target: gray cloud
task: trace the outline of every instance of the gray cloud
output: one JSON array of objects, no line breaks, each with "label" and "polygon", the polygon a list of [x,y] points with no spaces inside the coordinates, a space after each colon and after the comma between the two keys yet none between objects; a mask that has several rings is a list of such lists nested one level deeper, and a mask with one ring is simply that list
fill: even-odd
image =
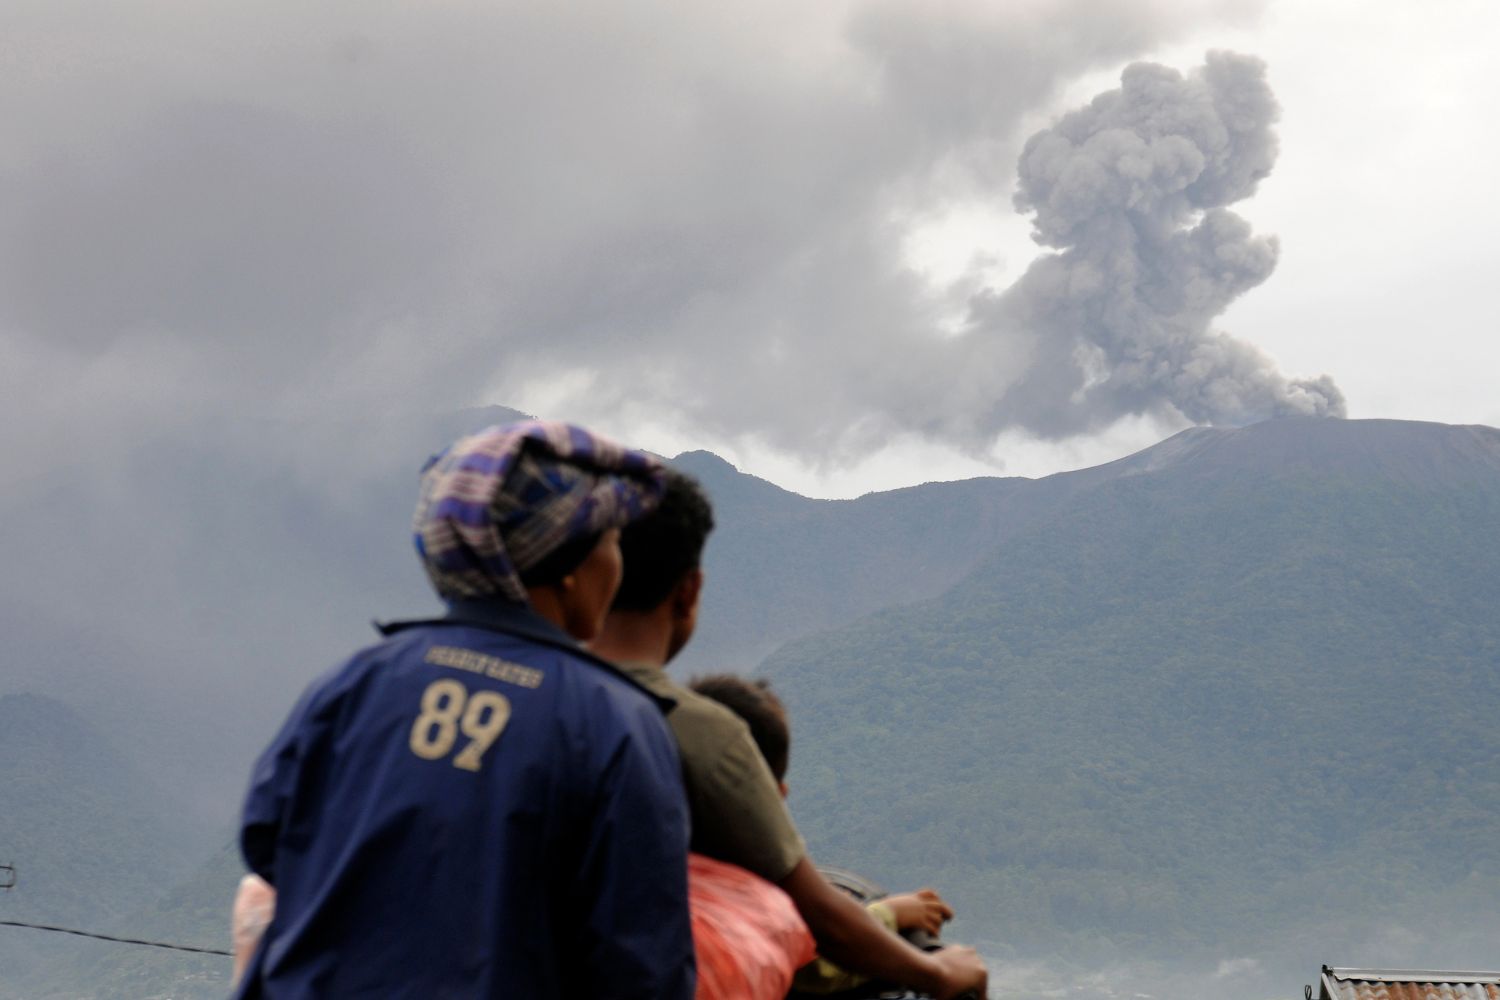
[{"label": "gray cloud", "polygon": [[1008,197],[1021,122],[1081,72],[1118,63],[1208,23],[1247,17],[1257,4],[1227,0],[1192,5],[1069,0],[1021,9],[982,3],[699,6],[456,3],[421,10],[394,3],[267,4],[211,13],[198,5],[140,0],[128,5],[18,4],[10,43],[30,57],[7,61],[0,110],[22,126],[0,161],[0,179],[12,196],[0,211],[0,340],[71,371],[83,364],[136,369],[170,353],[223,408],[311,412],[401,404],[433,408],[487,397],[503,403],[582,368],[604,373],[561,408],[583,418],[636,405],[719,436],[754,435],[803,454],[847,454],[907,425],[972,441],[950,388],[981,354],[988,395],[1007,398],[980,425],[1052,426],[1025,413],[1028,330],[999,335],[991,347],[956,349],[933,331],[973,285],[934,290],[909,271],[901,253],[902,219],[956,197]]},{"label": "gray cloud", "polygon": [[835,461],[908,426],[976,447],[995,426],[1055,427],[1048,398],[1030,407],[1023,392],[1065,368],[1076,341],[1024,318],[1009,298],[986,300],[1006,321],[940,336],[940,320],[969,301],[974,279],[933,290],[901,258],[904,220],[955,198],[1009,198],[1022,124],[1075,79],[1257,6],[1229,0],[1196,4],[1063,0],[1049,5],[929,4],[408,4],[374,0],[207,5],[170,0],[69,4],[22,0],[9,6],[0,69],[0,185],[0,514],[13,529],[0,579],[0,621],[10,646],[0,689],[36,686],[91,709],[157,704],[159,741],[182,777],[222,789],[308,674],[364,637],[368,615],[421,609],[429,599],[406,542],[412,474],[440,438],[425,415],[554,386],[563,416],[632,412],[675,420],[712,440],[744,435]]},{"label": "gray cloud", "polygon": [[[14,255],[3,273],[3,312],[12,327],[88,353],[103,352],[131,333],[169,333],[183,338],[194,354],[231,361],[242,377],[245,364],[279,379],[286,369],[327,360],[329,335],[357,318],[371,325],[432,283],[440,250],[430,183],[402,157],[398,144],[358,126],[336,134],[284,114],[233,103],[184,103],[152,116],[89,157],[55,154],[37,165],[28,197],[17,211],[7,243]],[[383,161],[378,171],[363,169],[372,157]]]},{"label": "gray cloud", "polygon": [[[0,73],[0,117],[16,126],[0,157],[0,422],[0,509],[51,495],[109,504],[109,516],[147,526],[162,524],[140,470],[229,420],[274,414],[275,425],[449,410],[487,393],[504,402],[583,367],[602,374],[563,401],[576,417],[635,408],[676,418],[710,436],[754,435],[792,450],[835,456],[882,443],[893,428],[914,428],[977,448],[1000,426],[1057,434],[1095,426],[1111,414],[1176,406],[1188,415],[1229,413],[1227,372],[1264,370],[1255,352],[1227,338],[1199,334],[1152,353],[1122,334],[1076,333],[1065,320],[1087,303],[1041,295],[1048,283],[1080,289],[1089,275],[1079,246],[1040,262],[1015,293],[978,301],[975,328],[958,339],[935,334],[941,315],[967,302],[973,281],[934,291],[908,269],[900,254],[901,218],[949,198],[1007,191],[1022,121],[1079,74],[1255,9],[1253,4],[1062,1],[1049,5],[919,4],[574,7],[534,4],[267,3],[228,9],[139,0],[128,4],[14,3]],[[388,429],[362,440],[269,430],[218,443],[226,463],[296,463],[335,449],[365,477],[393,466],[368,454],[390,442]],[[1255,244],[1212,210],[1198,227],[1168,239],[1186,270],[1227,247],[1242,256],[1197,287],[1239,287],[1258,274]],[[1194,190],[1245,188],[1233,171],[1268,167],[1243,144],[1225,148]],[[68,593],[73,586],[41,545],[19,591]],[[1076,215],[1131,220],[1102,201],[1045,214],[1057,236],[1088,228]],[[1200,324],[1223,304],[1207,293],[1180,314]],[[1075,407],[1073,383],[1109,369]],[[186,544],[164,527],[156,552]]]}]

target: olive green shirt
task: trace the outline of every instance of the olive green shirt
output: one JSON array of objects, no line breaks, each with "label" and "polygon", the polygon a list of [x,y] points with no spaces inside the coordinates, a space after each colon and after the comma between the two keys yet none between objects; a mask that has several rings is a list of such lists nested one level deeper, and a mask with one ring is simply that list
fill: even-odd
[{"label": "olive green shirt", "polygon": [[644,663],[618,663],[621,670],[651,693],[677,701],[666,717],[677,741],[692,824],[691,849],[713,858],[740,866],[775,884],[784,879],[806,854],[805,845],[786,808],[777,783],[743,719],[723,705],[677,684],[661,669]]}]

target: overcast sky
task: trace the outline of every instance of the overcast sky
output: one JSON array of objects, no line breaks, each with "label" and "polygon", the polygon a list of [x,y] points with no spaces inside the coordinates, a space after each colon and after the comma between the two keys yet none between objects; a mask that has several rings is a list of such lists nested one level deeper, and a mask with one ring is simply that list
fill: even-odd
[{"label": "overcast sky", "polygon": [[836,496],[976,473],[1040,475],[1122,456],[1185,426],[1308,411],[1500,425],[1497,332],[1493,112],[1500,11],[1493,3],[1195,2],[622,4],[73,2],[10,0],[0,35],[0,406],[9,491],[32,489],[81,451],[181,435],[222,412],[314,421],[337,415],[427,413],[492,402],[581,421],[665,453],[704,447],[802,493]]}]

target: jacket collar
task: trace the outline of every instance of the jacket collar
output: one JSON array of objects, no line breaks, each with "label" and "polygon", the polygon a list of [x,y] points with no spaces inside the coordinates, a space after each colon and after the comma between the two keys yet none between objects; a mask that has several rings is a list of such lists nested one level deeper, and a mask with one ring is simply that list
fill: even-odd
[{"label": "jacket collar", "polygon": [[376,629],[385,637],[413,627],[445,624],[481,628],[559,648],[613,673],[648,693],[665,712],[676,705],[676,699],[666,694],[655,691],[612,663],[591,653],[569,634],[533,610],[530,606],[498,599],[494,600],[457,600],[449,603],[447,612],[443,617],[374,623]]}]

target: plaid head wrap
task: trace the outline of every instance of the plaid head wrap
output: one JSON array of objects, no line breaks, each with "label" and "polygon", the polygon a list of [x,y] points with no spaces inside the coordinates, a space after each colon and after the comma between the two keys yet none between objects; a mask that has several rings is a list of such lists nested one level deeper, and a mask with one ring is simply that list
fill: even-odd
[{"label": "plaid head wrap", "polygon": [[459,441],[430,460],[424,468],[413,527],[416,549],[437,592],[446,599],[497,597],[523,604],[528,600],[521,576],[563,545],[633,521],[656,507],[664,487],[662,464],[646,453],[628,449],[571,424],[546,421],[528,421],[486,429]]}]

